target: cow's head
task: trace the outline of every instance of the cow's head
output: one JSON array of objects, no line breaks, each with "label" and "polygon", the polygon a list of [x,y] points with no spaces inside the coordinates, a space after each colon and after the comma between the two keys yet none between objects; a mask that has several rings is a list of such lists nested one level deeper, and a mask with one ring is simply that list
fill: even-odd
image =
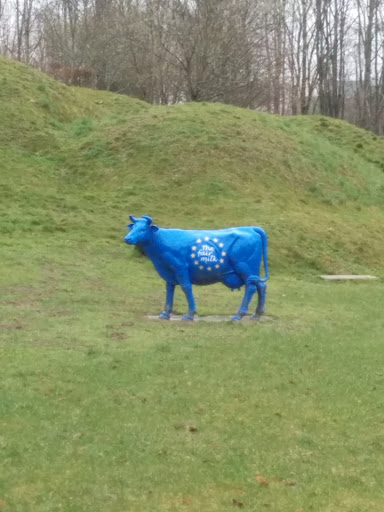
[{"label": "cow's head", "polygon": [[130,231],[125,238],[125,242],[129,244],[134,245],[143,243],[147,242],[151,239],[153,235],[159,228],[155,225],[152,224],[152,218],[148,216],[144,215],[138,219],[131,215],[130,216],[130,220],[133,222],[127,226]]}]

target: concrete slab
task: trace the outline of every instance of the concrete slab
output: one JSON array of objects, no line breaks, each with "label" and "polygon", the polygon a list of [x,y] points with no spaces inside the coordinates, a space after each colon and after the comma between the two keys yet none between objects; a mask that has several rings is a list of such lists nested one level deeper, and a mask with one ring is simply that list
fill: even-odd
[{"label": "concrete slab", "polygon": [[[208,315],[206,316],[195,316],[193,323],[194,322],[227,322],[231,321],[232,316]],[[262,323],[269,322],[276,320],[276,317],[268,315],[263,315],[257,320],[251,320],[251,315],[246,315],[241,321],[241,323],[254,323],[256,324],[262,322]],[[160,320],[157,315],[149,315],[146,317],[150,320],[155,321],[167,322],[167,320]],[[181,322],[182,315],[171,315],[170,321]]]},{"label": "concrete slab", "polygon": [[320,277],[324,279],[325,280],[333,281],[334,280],[375,280],[379,278],[374,276],[368,275],[321,275]]}]

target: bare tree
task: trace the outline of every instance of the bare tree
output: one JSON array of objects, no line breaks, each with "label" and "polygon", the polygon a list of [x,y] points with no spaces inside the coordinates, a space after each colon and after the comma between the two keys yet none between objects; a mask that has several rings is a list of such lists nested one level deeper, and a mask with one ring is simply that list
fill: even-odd
[{"label": "bare tree", "polygon": [[290,8],[286,23],[286,28],[288,44],[286,48],[286,52],[290,78],[291,112],[295,114],[299,113],[308,115],[317,83],[317,70],[314,58],[316,47],[316,21],[313,0],[293,0],[289,5]]}]

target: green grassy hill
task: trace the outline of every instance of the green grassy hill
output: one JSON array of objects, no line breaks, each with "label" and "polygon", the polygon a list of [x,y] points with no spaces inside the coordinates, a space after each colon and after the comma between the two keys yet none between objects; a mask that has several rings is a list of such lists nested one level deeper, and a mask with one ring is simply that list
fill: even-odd
[{"label": "green grassy hill", "polygon": [[223,227],[242,224],[256,224],[264,227],[270,236],[271,272],[381,272],[384,247],[384,140],[344,122],[321,117],[300,117],[282,118],[218,104],[190,104],[167,107],[152,106],[127,97],[80,88],[70,88],[26,66],[0,58],[0,151],[1,173],[0,231],[13,237],[44,237],[48,233],[76,240],[112,239],[117,243],[121,242],[128,214],[150,214],[161,226],[190,227]]}]

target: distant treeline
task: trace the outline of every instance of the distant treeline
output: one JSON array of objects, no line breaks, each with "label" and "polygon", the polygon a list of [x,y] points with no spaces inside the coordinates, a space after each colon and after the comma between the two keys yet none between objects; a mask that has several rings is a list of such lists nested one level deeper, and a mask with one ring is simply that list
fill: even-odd
[{"label": "distant treeline", "polygon": [[284,115],[318,113],[344,119],[380,134],[384,134],[384,0],[0,0],[0,53],[35,66],[68,84],[105,89],[137,97],[155,104],[171,104],[187,101],[217,101]]}]

